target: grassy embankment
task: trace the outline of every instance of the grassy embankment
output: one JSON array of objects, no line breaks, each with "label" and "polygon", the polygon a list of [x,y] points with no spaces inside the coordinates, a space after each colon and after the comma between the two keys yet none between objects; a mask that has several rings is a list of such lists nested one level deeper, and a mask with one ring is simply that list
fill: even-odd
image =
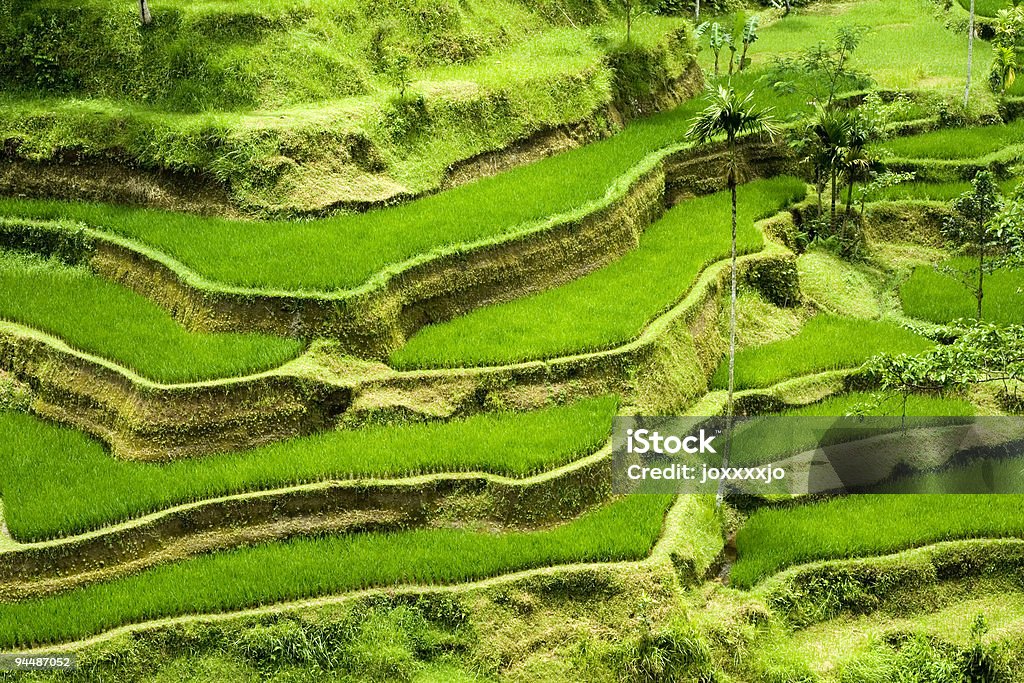
[{"label": "grassy embankment", "polygon": [[[504,0],[445,1],[414,8],[385,3],[369,7],[343,0],[310,4],[299,0],[224,3],[172,1],[153,7],[154,23],[140,31],[137,8],[108,0],[88,0],[73,7],[14,6],[0,28],[0,40],[16,46],[0,57],[0,137],[15,141],[18,157],[36,160],[58,159],[70,148],[81,157],[205,175],[225,184],[237,202],[255,209],[319,209],[336,201],[372,201],[436,187],[451,163],[500,148],[540,130],[583,121],[593,130],[608,126],[603,110],[617,97],[646,92],[683,70],[688,50],[680,19],[647,15],[636,19],[631,47],[622,47],[622,27],[604,0],[560,3],[557,9]],[[389,70],[397,53],[409,56],[407,97],[402,100]]]},{"label": "grassy embankment", "polygon": [[[730,242],[728,228],[729,192],[720,192],[710,196],[688,200],[674,207],[642,235],[639,247],[608,266],[565,285],[507,303],[483,308],[451,321],[423,329],[391,357],[397,367],[478,365],[547,357],[578,351],[602,349],[635,338],[649,321],[681,298],[690,288],[703,269],[728,255]],[[739,252],[746,253],[760,249],[764,241],[753,222],[770,215],[803,196],[805,184],[793,178],[782,177],[749,183],[739,189]]]},{"label": "grassy embankment", "polygon": [[670,496],[630,496],[594,510],[565,525],[541,531],[495,534],[443,529],[292,540],[208,555],[151,569],[133,576],[77,589],[50,597],[0,605],[0,648],[12,648],[82,638],[119,625],[186,614],[220,612],[371,587],[405,584],[452,584],[528,568],[576,562],[597,562],[640,559],[648,554],[659,535]]},{"label": "grassy embankment", "polygon": [[[430,473],[475,471],[518,477],[536,474],[598,450],[609,436],[618,400],[610,396],[523,413],[483,414],[456,421],[375,427],[317,434],[247,451],[159,464],[116,460],[95,441],[77,431],[56,426],[25,414],[0,412],[0,487],[6,524],[16,540],[35,541],[76,534],[179,504],[243,492],[336,479],[409,476]],[[39,478],[40,470],[61,474]]]},{"label": "grassy embankment", "polygon": [[71,267],[52,261],[0,252],[0,318],[24,324],[61,338],[74,348],[106,358],[153,380],[172,383],[204,380],[271,369],[298,355],[305,345],[300,341],[257,334],[218,333],[214,334],[189,332],[152,301],[122,286],[97,277],[83,267]]}]

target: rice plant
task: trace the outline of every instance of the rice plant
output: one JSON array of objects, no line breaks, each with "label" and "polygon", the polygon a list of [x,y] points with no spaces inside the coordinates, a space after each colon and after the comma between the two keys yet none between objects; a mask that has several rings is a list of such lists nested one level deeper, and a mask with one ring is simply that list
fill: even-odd
[{"label": "rice plant", "polygon": [[[0,488],[6,524],[15,538],[28,541],[64,536],[115,523],[174,505],[224,495],[318,481],[364,477],[392,477],[441,472],[479,471],[520,477],[550,469],[599,449],[609,436],[618,401],[612,395],[523,413],[483,414],[449,422],[422,423],[322,433],[245,451],[165,463],[146,463],[113,459],[99,444],[76,430],[59,427],[23,413],[0,412]],[[55,476],[39,476],[39,472],[60,473]]]},{"label": "rice plant", "polygon": [[303,342],[261,334],[197,333],[188,331],[150,300],[122,286],[97,277],[84,267],[69,267],[52,261],[0,252],[0,318],[22,323],[60,338],[73,348],[106,358],[153,380],[172,383],[202,380],[251,373],[276,367],[298,355],[303,349]]},{"label": "rice plant", "polygon": [[659,536],[670,497],[638,495],[621,498],[561,526],[539,531],[521,531],[499,534],[452,529],[436,529],[317,538],[302,538],[207,555],[161,566],[130,576],[52,596],[12,603],[0,603],[0,648],[6,649],[51,643],[85,637],[120,625],[187,614],[221,612],[366,588],[406,584],[439,585],[469,581],[512,571],[565,563],[634,560],[647,556]]},{"label": "rice plant", "polygon": [[[744,349],[736,355],[736,387],[744,389],[769,386],[786,379],[829,370],[856,368],[873,356],[881,352],[902,353],[916,353],[933,346],[930,341],[887,320],[848,319],[825,314],[820,314],[809,320],[797,334],[789,338],[763,345]],[[719,388],[724,387],[727,379],[727,369],[723,363],[712,378],[712,387]]]},{"label": "rice plant", "polygon": [[[967,495],[889,494],[885,495],[856,495],[789,509],[763,509],[752,514],[736,536],[738,559],[731,572],[731,581],[737,585],[747,587],[788,566],[811,561],[884,554],[930,543],[954,539],[988,537],[1017,537],[1024,533],[1024,495]],[[1019,483],[1020,462],[996,463],[994,477],[1012,476]]]},{"label": "rice plant", "polygon": [[[704,268],[729,254],[729,193],[723,191],[709,196],[688,200],[674,207],[642,235],[639,247],[608,266],[562,286],[510,302],[482,308],[454,320],[424,328],[391,357],[397,367],[437,367],[503,363],[606,348],[634,339],[652,319],[683,297]],[[753,223],[804,196],[805,184],[795,178],[781,177],[748,183],[739,188],[739,251],[748,253],[760,249],[764,241]]]}]

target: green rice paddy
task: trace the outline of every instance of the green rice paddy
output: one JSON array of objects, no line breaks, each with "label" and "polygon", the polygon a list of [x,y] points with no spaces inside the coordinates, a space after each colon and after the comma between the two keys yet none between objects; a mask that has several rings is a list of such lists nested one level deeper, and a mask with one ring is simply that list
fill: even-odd
[{"label": "green rice paddy", "polygon": [[[618,400],[611,396],[521,413],[482,414],[461,420],[376,427],[316,434],[246,451],[164,463],[116,460],[98,443],[76,430],[57,426],[25,414],[0,411],[0,496],[3,500],[5,521],[13,537],[26,542],[76,534],[179,504],[232,494],[334,479],[409,476],[428,473],[474,471],[521,477],[550,469],[598,450],[609,436]],[[60,476],[38,477],[39,471],[56,473]]]}]

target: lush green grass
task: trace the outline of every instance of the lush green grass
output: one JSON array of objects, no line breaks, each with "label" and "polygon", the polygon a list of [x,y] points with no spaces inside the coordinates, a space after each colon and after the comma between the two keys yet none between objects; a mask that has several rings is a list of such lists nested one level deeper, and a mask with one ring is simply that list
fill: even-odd
[{"label": "lush green grass", "polygon": [[[959,182],[943,182],[939,183],[921,182],[910,182],[890,187],[872,194],[869,200],[917,200],[950,201],[971,190],[972,186],[968,180]],[[1014,177],[998,182],[1001,191],[1005,194],[1012,192],[1020,183],[1020,178]]]},{"label": "lush green grass", "polygon": [[499,534],[443,529],[292,540],[199,557],[148,570],[143,573],[45,598],[0,604],[0,648],[11,648],[79,638],[127,623],[191,613],[220,612],[374,586],[457,583],[511,571],[554,564],[639,559],[650,551],[660,532],[670,496],[637,496],[620,499],[557,528],[540,531]]},{"label": "lush green grass", "polygon": [[[897,416],[902,413],[901,398],[884,398],[880,401],[876,399],[875,395],[867,392],[849,392],[815,403],[786,410],[779,414],[790,416],[843,416],[852,415]],[[973,416],[976,411],[970,402],[958,397],[943,397],[917,394],[909,396],[906,408],[908,416]]]},{"label": "lush green grass", "polygon": [[[904,312],[910,316],[938,323],[946,323],[959,318],[975,318],[977,314],[975,294],[951,275],[931,267],[922,266],[915,269],[909,279],[901,285],[900,292]],[[983,316],[985,320],[1007,324],[1024,322],[1024,269],[1003,269],[985,275],[984,283]],[[944,265],[966,271],[977,264],[974,258],[956,258]]]},{"label": "lush green grass", "polygon": [[[523,3],[507,0],[475,0],[463,3],[441,0],[416,12],[401,3],[377,3],[371,8],[351,0],[327,0],[313,4],[299,0],[262,0],[258,2],[235,2],[174,0],[153,5],[154,23],[144,31],[138,29],[138,8],[111,0],[82,0],[73,11],[61,6],[39,8],[38,3],[16,4],[0,34],[10,31],[25,38],[25,48],[8,50],[0,59],[0,82],[13,89],[144,103],[176,111],[192,111],[202,108],[254,108],[367,95],[378,89],[388,89],[382,49],[409,49],[416,68],[458,65],[504,51],[563,20],[553,12],[549,17]],[[570,1],[565,8],[583,22],[605,21],[609,12],[603,2],[587,3],[589,13]],[[383,43],[375,45],[375,35],[383,31]]]},{"label": "lush green grass", "polygon": [[[765,509],[755,512],[740,530],[736,539],[738,559],[731,572],[731,581],[740,586],[749,586],[788,566],[811,561],[883,554],[925,544],[960,538],[1021,536],[1024,532],[1024,499],[1019,495],[856,495],[790,509]],[[1019,476],[1019,463],[996,463],[997,475]]]},{"label": "lush green grass", "polygon": [[971,128],[942,129],[911,136],[891,139],[874,147],[877,151],[904,159],[930,159],[953,160],[976,159],[1024,143],[1024,119],[1019,119],[1011,123]]},{"label": "lush green grass", "polygon": [[154,380],[166,382],[183,382],[249,373],[274,367],[296,356],[304,347],[299,341],[254,334],[208,334],[188,332],[153,302],[121,286],[95,276],[83,267],[71,267],[37,258],[0,253],[0,317],[25,324],[59,337],[75,348],[107,358]]},{"label": "lush green grass", "polygon": [[[688,200],[672,209],[642,235],[639,247],[608,266],[565,285],[504,304],[483,308],[452,321],[424,328],[391,357],[397,367],[440,366],[510,362],[610,347],[636,337],[649,321],[677,301],[690,289],[699,273],[711,263],[729,255],[729,192]],[[763,240],[753,221],[772,214],[804,195],[805,183],[794,178],[782,177],[743,185],[739,191],[739,251],[750,252],[761,248]]]},{"label": "lush green grass", "polygon": [[[769,64],[776,55],[795,55],[800,50],[823,41],[832,44],[837,27],[844,25],[867,27],[860,45],[851,58],[850,66],[869,75],[881,88],[925,91],[962,97],[966,68],[967,36],[949,31],[944,25],[945,17],[936,16],[935,8],[925,0],[875,0],[871,2],[841,3],[822,3],[804,8],[764,28],[760,33],[760,39],[750,48],[754,66]],[[987,78],[992,58],[984,42],[975,45],[972,85],[972,101],[994,111],[994,101],[988,87]],[[705,46],[701,59],[707,64],[709,50]]]},{"label": "lush green grass", "polygon": [[[880,352],[903,353],[916,353],[931,347],[931,342],[889,321],[839,318],[831,315],[819,314],[807,322],[798,334],[789,338],[760,346],[750,347],[737,352],[735,363],[735,387],[741,389],[769,386],[785,379],[833,369],[854,368]],[[719,389],[727,386],[728,374],[727,365],[724,360],[712,379],[712,386]]]},{"label": "lush green grass", "polygon": [[[317,481],[375,476],[390,477],[440,472],[479,471],[520,477],[550,469],[597,450],[608,437],[618,401],[612,396],[524,413],[484,414],[457,421],[388,426],[325,433],[287,441],[244,452],[165,463],[132,462],[114,459],[97,443],[76,430],[59,427],[22,413],[0,413],[0,489],[6,522],[14,537],[27,542],[79,533],[174,505],[224,495]],[[60,473],[56,476],[38,477],[39,472]]]},{"label": "lush green grass", "polygon": [[[137,240],[171,256],[207,279],[230,285],[278,290],[335,290],[356,287],[383,270],[414,257],[454,245],[498,237],[602,199],[613,182],[651,152],[683,142],[691,120],[704,104],[696,98],[673,110],[634,122],[614,137],[445,192],[391,208],[312,221],[238,221],[98,204],[10,199],[0,199],[0,214],[27,217],[72,219]],[[780,97],[760,89],[760,98],[782,110],[807,109],[801,93]],[[754,74],[735,80],[740,89],[753,87]]]},{"label": "lush green grass", "polygon": [[[975,0],[975,15],[983,17],[995,17],[1001,9],[1007,9],[1013,5],[1009,0]],[[958,0],[961,6],[966,10],[970,9],[971,0]]]}]

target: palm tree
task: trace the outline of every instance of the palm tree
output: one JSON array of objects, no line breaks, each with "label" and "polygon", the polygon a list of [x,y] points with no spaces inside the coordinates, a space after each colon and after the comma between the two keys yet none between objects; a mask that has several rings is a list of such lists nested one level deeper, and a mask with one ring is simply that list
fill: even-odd
[{"label": "palm tree", "polygon": [[[727,429],[731,431],[734,408],[734,380],[736,337],[737,265],[737,187],[740,179],[742,163],[737,152],[737,137],[743,134],[763,134],[773,140],[777,132],[770,110],[759,110],[753,105],[753,92],[740,97],[730,84],[726,86],[709,87],[706,95],[708,102],[707,107],[696,116],[687,135],[702,144],[719,135],[725,135],[727,147],[727,182],[731,195],[731,279],[730,302],[730,330],[728,372],[727,417]],[[724,483],[720,483],[716,503],[721,504],[724,493]],[[723,455],[723,467],[728,465],[728,444]]]},{"label": "palm tree", "polygon": [[[830,212],[829,227],[834,230],[836,226],[838,187],[838,179],[853,123],[852,115],[846,110],[833,106],[822,107],[819,105],[810,126],[809,135],[811,139],[817,162],[823,165],[821,183],[828,179],[830,186]],[[819,212],[821,207],[819,193]]]},{"label": "palm tree", "polygon": [[854,185],[858,178],[865,178],[870,170],[873,160],[866,148],[870,136],[870,132],[862,119],[858,117],[853,117],[847,136],[847,143],[842,152],[842,162],[848,185],[845,211],[840,232],[844,240],[848,241],[847,227],[851,214],[852,209]]}]

